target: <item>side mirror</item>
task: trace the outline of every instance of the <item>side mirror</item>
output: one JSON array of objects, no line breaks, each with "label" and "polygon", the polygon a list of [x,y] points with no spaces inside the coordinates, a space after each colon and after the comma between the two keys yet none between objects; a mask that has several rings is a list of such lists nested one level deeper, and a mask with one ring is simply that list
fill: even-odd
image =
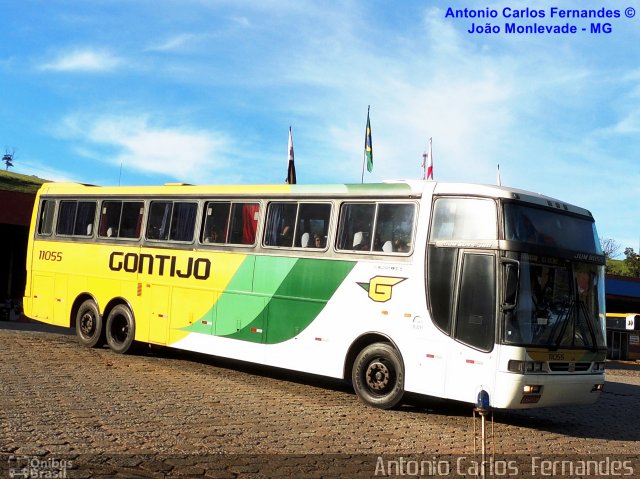
[{"label": "side mirror", "polygon": [[519,281],[519,261],[508,259],[502,259],[502,263],[504,267],[504,301],[502,305],[502,310],[505,311],[512,310],[515,308],[517,301]]}]

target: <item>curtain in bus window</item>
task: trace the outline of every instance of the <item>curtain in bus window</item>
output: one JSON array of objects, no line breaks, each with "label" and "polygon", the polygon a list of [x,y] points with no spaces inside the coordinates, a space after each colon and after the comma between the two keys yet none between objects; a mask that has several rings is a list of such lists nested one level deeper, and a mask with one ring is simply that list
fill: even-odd
[{"label": "curtain in bus window", "polygon": [[259,204],[243,204],[243,244],[249,245],[254,244],[257,226],[258,218]]},{"label": "curtain in bus window", "polygon": [[168,232],[172,208],[172,202],[152,202],[151,204],[147,228],[147,238],[155,240],[164,240],[168,239]]},{"label": "curtain in bus window", "polygon": [[136,239],[140,237],[140,231],[142,222],[143,210],[143,202],[123,202],[120,223],[120,227],[119,238],[129,238]]},{"label": "curtain in bus window", "polygon": [[170,239],[176,241],[181,241],[190,242],[193,240],[197,207],[196,203],[174,203],[173,216],[171,223],[171,232]]},{"label": "curtain in bus window", "polygon": [[74,228],[74,235],[81,236],[91,236],[93,232],[93,225],[95,217],[96,202],[78,202],[76,217]]},{"label": "curtain in bus window", "polygon": [[57,234],[62,235],[72,235],[74,227],[76,213],[77,207],[77,202],[73,201],[62,201],[60,204],[58,219],[57,230]]},{"label": "curtain in bus window", "polygon": [[272,203],[269,205],[267,225],[265,236],[265,244],[272,246],[292,246],[297,207],[297,203]]}]

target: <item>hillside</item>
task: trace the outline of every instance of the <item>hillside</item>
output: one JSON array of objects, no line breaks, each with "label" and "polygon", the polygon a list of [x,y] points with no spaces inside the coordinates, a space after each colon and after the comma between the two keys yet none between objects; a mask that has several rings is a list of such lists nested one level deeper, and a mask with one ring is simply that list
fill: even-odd
[{"label": "hillside", "polygon": [[0,190],[35,194],[42,184],[48,181],[44,179],[33,176],[29,176],[7,171],[0,171]]}]

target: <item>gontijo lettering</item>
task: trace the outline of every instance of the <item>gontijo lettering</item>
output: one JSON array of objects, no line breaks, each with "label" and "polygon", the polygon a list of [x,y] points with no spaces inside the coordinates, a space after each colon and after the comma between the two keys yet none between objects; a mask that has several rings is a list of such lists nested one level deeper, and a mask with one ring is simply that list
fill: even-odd
[{"label": "gontijo lettering", "polygon": [[124,271],[130,273],[145,273],[151,275],[156,275],[163,276],[167,275],[171,277],[188,278],[192,277],[201,280],[205,280],[209,278],[211,269],[211,261],[206,258],[196,258],[190,257],[185,260],[178,261],[177,256],[173,255],[125,253],[123,252],[113,251],[109,257],[109,268],[113,271]]}]

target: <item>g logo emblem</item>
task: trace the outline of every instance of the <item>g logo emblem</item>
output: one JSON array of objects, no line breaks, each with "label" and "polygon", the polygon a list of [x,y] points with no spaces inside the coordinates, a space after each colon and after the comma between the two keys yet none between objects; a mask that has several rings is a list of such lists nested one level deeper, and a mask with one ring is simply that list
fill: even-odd
[{"label": "g logo emblem", "polygon": [[368,294],[369,298],[376,302],[385,302],[391,300],[393,286],[407,279],[408,278],[403,278],[383,276],[375,276],[367,283],[356,283],[369,293]]}]

